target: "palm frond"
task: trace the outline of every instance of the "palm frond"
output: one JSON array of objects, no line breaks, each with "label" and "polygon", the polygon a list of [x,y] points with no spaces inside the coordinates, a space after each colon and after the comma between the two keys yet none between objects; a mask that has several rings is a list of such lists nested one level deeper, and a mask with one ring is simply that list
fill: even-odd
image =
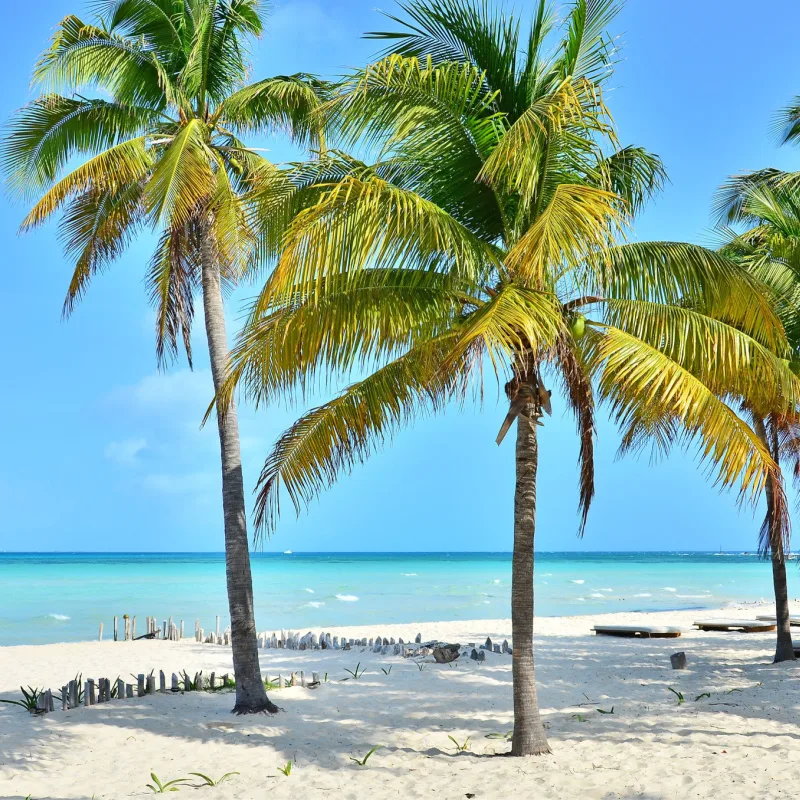
[{"label": "palm frond", "polygon": [[600,332],[589,331],[587,350],[587,362],[598,377],[599,395],[609,406],[613,417],[627,438],[631,429],[650,430],[656,423],[663,429],[668,423],[676,435],[669,442],[698,443],[700,459],[722,488],[737,488],[741,500],[756,501],[764,487],[767,476],[775,471],[776,465],[751,428],[727,405],[697,378],[666,355],[630,334],[610,326],[596,326]]},{"label": "palm frond", "polygon": [[507,255],[504,262],[507,269],[519,280],[531,286],[541,288],[546,284],[548,276],[554,265],[563,265],[566,272],[583,266],[588,259],[607,253],[626,220],[624,210],[617,195],[594,187],[577,184],[559,184],[547,206]]},{"label": "palm frond", "polygon": [[255,527],[258,536],[273,530],[279,514],[279,498],[282,488],[287,492],[297,512],[338,478],[366,459],[375,449],[385,444],[400,427],[414,417],[440,411],[451,401],[462,399],[467,391],[469,368],[476,360],[466,353],[463,363],[453,363],[449,371],[442,370],[442,360],[449,350],[447,337],[430,341],[389,364],[349,388],[334,400],[308,412],[280,437],[264,466],[258,482],[255,509]]},{"label": "palm frond", "polygon": [[150,109],[104,100],[64,97],[57,95],[43,95],[18,111],[7,126],[2,151],[2,166],[11,188],[16,194],[29,197],[55,181],[62,169],[76,156],[96,155],[107,149],[143,135],[156,118]]},{"label": "palm frond", "polygon": [[108,149],[85,162],[63,178],[47,191],[26,216],[21,226],[23,231],[37,227],[72,198],[89,193],[95,197],[107,192],[113,195],[121,193],[128,187],[138,185],[148,176],[153,165],[152,154],[146,147],[146,142],[144,138],[125,141]]},{"label": "palm frond", "polygon": [[211,165],[213,160],[207,141],[207,128],[201,120],[195,118],[188,121],[174,137],[161,155],[154,167],[145,191],[148,208],[154,220],[173,228],[187,221],[209,202],[216,183]]},{"label": "palm frond", "polygon": [[599,291],[610,299],[639,299],[671,305],[693,307],[744,331],[769,349],[781,353],[785,347],[785,334],[766,287],[739,264],[713,251],[691,244],[671,242],[646,242],[617,245],[602,256],[604,277]]},{"label": "palm frond", "polygon": [[360,178],[349,176],[329,187],[318,203],[300,212],[295,218],[285,236],[282,255],[263,293],[264,298],[292,292],[295,285],[335,278],[346,282],[350,276],[374,264],[386,268],[402,267],[436,271],[449,271],[471,285],[499,265],[496,250],[482,241],[440,208],[415,193],[403,190],[373,175]]}]

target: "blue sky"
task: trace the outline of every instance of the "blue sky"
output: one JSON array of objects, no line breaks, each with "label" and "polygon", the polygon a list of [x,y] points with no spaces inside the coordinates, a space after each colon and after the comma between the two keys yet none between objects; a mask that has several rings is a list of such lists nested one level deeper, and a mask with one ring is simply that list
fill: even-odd
[{"label": "blue sky", "polygon": [[[0,239],[4,251],[0,311],[0,340],[5,343],[0,413],[4,459],[0,463],[0,550],[222,550],[217,434],[213,426],[201,431],[198,425],[211,394],[202,327],[195,329],[196,371],[180,362],[162,375],[155,368],[152,319],[142,279],[153,241],[139,240],[110,272],[97,278],[82,305],[67,323],[59,313],[71,268],[61,254],[54,225],[20,238],[16,231],[25,209],[5,196],[0,199]],[[663,157],[672,183],[637,223],[635,237],[708,242],[709,204],[715,189],[730,173],[772,165],[797,169],[800,153],[775,147],[768,128],[772,114],[800,91],[795,35],[800,25],[800,6],[790,0],[775,0],[756,11],[749,0],[630,1],[613,28],[624,48],[609,100],[623,142],[643,145]],[[491,386],[483,411],[471,409],[421,421],[329,492],[297,521],[288,513],[266,550],[510,550],[513,480],[513,437],[498,449],[493,441],[505,411]],[[542,431],[537,546],[539,550],[617,550],[754,549],[759,521],[707,484],[690,456],[678,454],[655,466],[646,459],[617,461],[614,426],[601,419],[597,471],[597,497],[584,541],[576,539],[576,439],[573,422],[559,403]],[[269,31],[257,50],[254,77],[299,71],[334,74],[367,61],[375,45],[360,38],[363,31],[387,28],[371,0],[283,0],[276,4]],[[6,117],[29,98],[29,72],[59,18],[87,10],[79,0],[41,0],[14,6],[14,33],[6,32],[0,54],[0,115]],[[291,409],[242,410],[241,427],[246,485],[252,488],[271,443],[295,415]],[[237,327],[242,304],[255,290],[244,286],[229,300],[231,328]],[[277,161],[294,155],[284,143],[269,142]],[[394,3],[384,0],[381,8],[394,13]]]}]

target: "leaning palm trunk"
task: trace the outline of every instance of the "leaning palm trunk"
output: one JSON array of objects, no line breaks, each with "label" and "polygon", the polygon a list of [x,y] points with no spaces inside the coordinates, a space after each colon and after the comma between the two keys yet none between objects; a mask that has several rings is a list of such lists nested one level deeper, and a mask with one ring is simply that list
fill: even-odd
[{"label": "leaning palm trunk", "polygon": [[[252,586],[237,413],[235,405],[232,401],[224,414],[218,410],[217,417],[221,450],[223,508],[224,522],[227,590],[231,623],[231,640],[234,671],[236,682],[236,702],[232,712],[241,714],[267,711],[273,713],[279,710],[267,697],[260,671],[254,615]],[[202,283],[205,321],[214,388],[217,392],[225,379],[228,351],[221,286],[221,276],[213,238],[205,234],[201,246]]]},{"label": "leaning palm trunk", "polygon": [[[776,522],[778,518],[778,511],[776,507],[777,495],[771,474],[766,480],[765,489],[767,512],[765,522],[771,559],[776,612],[777,629],[775,663],[788,660],[795,660],[790,624],[790,617],[783,537]],[[779,455],[777,441],[770,442],[763,420],[754,414],[754,428],[761,441],[769,450],[777,465]]]},{"label": "leaning palm trunk", "polygon": [[516,463],[516,480],[514,504],[514,536],[511,601],[513,653],[512,658],[514,726],[511,754],[515,756],[538,755],[551,752],[540,717],[536,688],[533,647],[534,595],[534,549],[537,469],[538,463],[537,423],[540,415],[538,404],[533,400],[523,406],[517,418]]}]

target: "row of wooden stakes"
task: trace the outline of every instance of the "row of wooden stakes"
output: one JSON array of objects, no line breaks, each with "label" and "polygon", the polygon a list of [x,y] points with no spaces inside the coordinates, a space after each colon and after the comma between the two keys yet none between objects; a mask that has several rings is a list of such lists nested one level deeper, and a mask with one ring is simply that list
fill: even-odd
[{"label": "row of wooden stakes", "polygon": [[[62,687],[60,696],[56,695],[60,702],[63,711],[76,708],[159,693],[217,690],[230,687],[234,684],[227,672],[218,678],[215,672],[211,672],[207,681],[202,671],[196,673],[193,680],[185,671],[181,677],[172,672],[170,689],[167,689],[166,675],[162,669],[158,677],[158,689],[154,672],[138,675],[137,684],[125,683],[120,677],[111,682],[108,678],[89,679],[82,683],[77,678]],[[266,680],[272,689],[299,686],[314,688],[321,683],[319,673],[312,671],[312,680],[307,684],[304,671],[293,672],[286,679],[280,673],[273,682],[268,676]],[[41,714],[55,711],[55,702],[52,690],[48,689],[38,694],[36,712]]]}]

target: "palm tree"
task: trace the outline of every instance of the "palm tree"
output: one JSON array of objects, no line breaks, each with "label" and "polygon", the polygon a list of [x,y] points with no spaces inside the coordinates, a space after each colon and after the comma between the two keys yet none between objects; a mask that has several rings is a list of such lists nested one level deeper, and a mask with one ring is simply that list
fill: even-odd
[{"label": "palm tree", "polygon": [[[247,84],[247,43],[262,32],[264,10],[257,0],[99,0],[97,21],[89,23],[71,15],[63,19],[35,69],[34,80],[42,93],[14,116],[4,145],[4,166],[11,188],[27,198],[39,197],[21,228],[34,229],[58,211],[66,253],[76,265],[64,305],[64,315],[70,314],[94,275],[111,264],[140,231],[150,228],[161,237],[145,277],[156,312],[156,348],[160,365],[176,356],[181,338],[191,366],[190,332],[196,291],[201,291],[215,392],[224,380],[228,353],[221,289],[236,282],[251,259],[253,239],[246,213],[246,194],[258,177],[275,169],[238,137],[277,128],[289,129],[298,140],[313,144],[318,138],[307,114],[317,103],[317,84],[305,75],[284,76]],[[230,610],[237,713],[278,710],[266,696],[259,669],[238,427],[234,405],[218,421],[221,450],[227,586]],[[98,91],[101,97],[86,97],[83,92]]]},{"label": "palm tree", "polygon": [[738,486],[743,497],[755,496],[775,469],[766,447],[721,397],[757,388],[770,399],[794,379],[779,358],[787,349],[782,327],[756,279],[731,261],[703,248],[681,243],[624,243],[623,228],[664,178],[660,160],[638,147],[620,147],[601,94],[612,52],[603,31],[611,16],[610,4],[577,0],[565,21],[560,48],[547,57],[554,18],[540,2],[523,43],[520,22],[492,14],[485,3],[448,0],[408,4],[420,40],[439,37],[443,44],[433,56],[391,55],[346,79],[323,109],[340,146],[377,154],[370,164],[339,151],[272,177],[256,199],[262,252],[279,257],[232,354],[230,373],[217,405],[228,408],[238,384],[256,404],[358,374],[359,379],[332,401],[310,411],[280,437],[260,476],[255,522],[261,533],[275,525],[283,487],[298,510],[414,418],[482,393],[484,365],[504,382],[510,406],[497,441],[517,422],[512,593],[514,729],[512,755],[531,755],[550,751],[538,709],[533,658],[533,586],[538,426],[551,407],[551,381],[557,381],[578,423],[581,531],[594,493],[595,387],[624,431],[623,445],[694,440],[722,486]]},{"label": "palm tree", "polygon": [[[785,173],[772,168],[731,178],[718,193],[715,211],[720,224],[724,224],[722,231],[725,241],[720,252],[742,264],[772,289],[776,308],[784,325],[791,350],[790,368],[800,374],[800,173]],[[775,662],[795,660],[791,629],[785,557],[790,541],[790,524],[783,491],[782,463],[790,467],[796,481],[800,478],[800,420],[796,408],[787,413],[784,406],[777,408],[749,405],[748,410],[754,429],[777,465],[776,473],[765,484],[766,514],[759,536],[759,553],[771,559],[777,622]],[[793,129],[789,125],[787,141]]]}]

